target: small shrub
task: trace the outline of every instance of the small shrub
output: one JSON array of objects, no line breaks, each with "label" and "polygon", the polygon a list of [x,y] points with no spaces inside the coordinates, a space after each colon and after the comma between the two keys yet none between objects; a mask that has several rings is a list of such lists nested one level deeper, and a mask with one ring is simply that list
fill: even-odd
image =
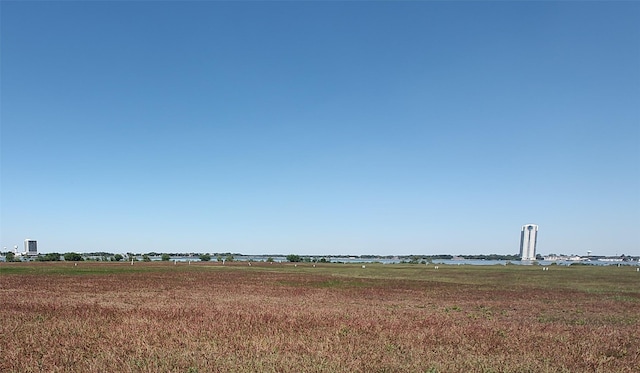
[{"label": "small shrub", "polygon": [[290,262],[301,262],[302,260],[302,259],[299,255],[293,254],[289,254],[291,255],[287,255],[286,259]]}]

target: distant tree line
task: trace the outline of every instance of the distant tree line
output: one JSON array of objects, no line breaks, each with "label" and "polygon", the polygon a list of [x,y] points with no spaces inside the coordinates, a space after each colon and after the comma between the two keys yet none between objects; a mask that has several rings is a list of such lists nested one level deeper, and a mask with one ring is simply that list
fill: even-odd
[{"label": "distant tree line", "polygon": [[520,260],[521,258],[520,256],[516,254],[512,255],[504,255],[492,254],[486,255],[482,254],[484,255],[464,255],[460,256],[465,259],[476,260]]},{"label": "distant tree line", "polygon": [[8,262],[20,261],[20,259],[16,258],[14,253],[12,252],[7,252],[5,255],[5,260]]},{"label": "distant tree line", "polygon": [[[320,258],[311,256],[302,256],[295,254],[290,254],[286,256],[286,258],[288,262],[297,262],[318,263],[326,263],[330,261],[323,257]],[[273,258],[267,258],[268,263],[270,259],[273,261]]]},{"label": "distant tree line", "polygon": [[[86,254],[81,254],[73,252],[69,252],[64,254],[56,253],[49,253],[42,255],[40,255],[34,260],[43,262],[58,261],[62,259],[66,261],[81,261],[88,260],[89,256]],[[104,256],[102,257],[104,261],[112,260],[113,261],[120,261],[124,259],[123,255],[119,254],[108,254],[111,256]]]},{"label": "distant tree line", "polygon": [[48,253],[42,256],[38,256],[36,260],[39,261],[60,261],[61,255],[62,254],[56,253]]},{"label": "distant tree line", "polygon": [[83,260],[83,256],[80,254],[73,252],[68,252],[70,253],[65,253],[63,256],[65,261],[81,261]]},{"label": "distant tree line", "polygon": [[302,258],[298,255],[294,254],[290,254],[286,256],[287,261],[292,262],[301,262],[302,260]]}]

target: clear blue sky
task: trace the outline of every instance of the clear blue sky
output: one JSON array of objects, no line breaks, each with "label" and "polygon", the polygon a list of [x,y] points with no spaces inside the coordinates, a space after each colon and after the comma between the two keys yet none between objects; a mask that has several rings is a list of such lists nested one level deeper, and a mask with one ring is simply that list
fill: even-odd
[{"label": "clear blue sky", "polygon": [[394,2],[292,2],[127,2],[1,2],[1,246],[11,248],[27,238],[37,239],[40,252],[132,251],[333,254],[435,254],[518,253],[521,224],[540,224],[538,253],[640,255],[640,2]]}]

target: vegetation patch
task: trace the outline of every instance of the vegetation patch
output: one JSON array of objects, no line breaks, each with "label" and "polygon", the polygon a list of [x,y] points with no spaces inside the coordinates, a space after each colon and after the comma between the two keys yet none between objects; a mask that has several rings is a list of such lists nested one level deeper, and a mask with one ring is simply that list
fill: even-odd
[{"label": "vegetation patch", "polygon": [[13,346],[3,351],[0,371],[82,372],[96,371],[207,372],[211,371],[346,372],[394,371],[466,372],[471,371],[520,372],[527,371],[560,372],[577,371],[636,372],[640,362],[640,351],[637,273],[619,268],[565,267],[542,272],[534,266],[473,267],[440,265],[438,270],[422,265],[355,265],[324,263],[285,264],[233,262],[220,263],[120,262],[65,262],[1,263],[0,273],[0,346]]}]

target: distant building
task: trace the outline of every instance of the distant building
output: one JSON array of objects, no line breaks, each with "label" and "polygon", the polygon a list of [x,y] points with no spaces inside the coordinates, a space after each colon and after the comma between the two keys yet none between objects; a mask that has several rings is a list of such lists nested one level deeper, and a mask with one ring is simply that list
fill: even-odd
[{"label": "distant building", "polygon": [[24,243],[24,247],[25,255],[32,256],[36,256],[38,255],[37,250],[37,240],[25,239]]},{"label": "distant building", "polygon": [[537,239],[538,225],[532,224],[529,224],[522,226],[521,235],[520,252],[521,260],[526,261],[532,261],[536,259],[536,247]]}]

